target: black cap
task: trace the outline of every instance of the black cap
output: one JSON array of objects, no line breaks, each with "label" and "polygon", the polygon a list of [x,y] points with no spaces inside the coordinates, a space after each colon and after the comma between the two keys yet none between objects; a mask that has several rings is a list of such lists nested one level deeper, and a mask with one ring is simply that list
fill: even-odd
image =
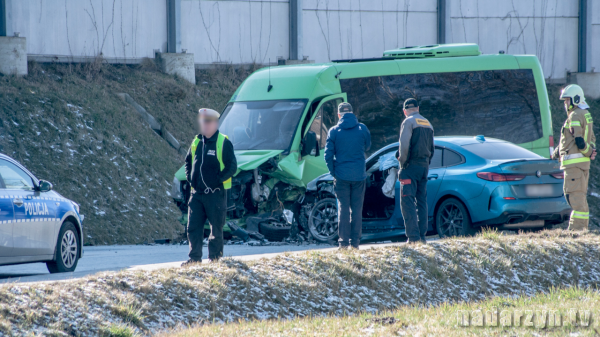
[{"label": "black cap", "polygon": [[345,102],[338,104],[338,113],[341,114],[349,113],[353,113],[353,110],[351,104],[346,102]]},{"label": "black cap", "polygon": [[408,109],[420,107],[418,101],[414,98],[409,98],[404,101],[403,109],[405,110]]}]

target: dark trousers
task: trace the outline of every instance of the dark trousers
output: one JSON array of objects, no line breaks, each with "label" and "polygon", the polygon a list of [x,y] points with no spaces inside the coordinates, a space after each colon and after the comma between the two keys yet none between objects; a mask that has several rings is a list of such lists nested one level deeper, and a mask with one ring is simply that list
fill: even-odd
[{"label": "dark trousers", "polygon": [[354,247],[358,248],[362,232],[362,213],[365,190],[365,181],[349,181],[334,179],[334,188],[338,203],[338,220],[339,246],[345,247],[351,244]]},{"label": "dark trousers", "polygon": [[402,169],[400,173],[401,189],[401,209],[404,220],[406,235],[410,241],[425,241],[425,237],[428,227],[428,216],[427,195],[426,186],[427,188],[428,167],[416,165],[410,165],[406,168]]},{"label": "dark trousers", "polygon": [[227,202],[225,190],[220,189],[215,192],[207,194],[199,193],[192,193],[188,205],[188,223],[187,232],[190,249],[189,255],[190,259],[198,261],[202,259],[202,252],[204,236],[204,226],[207,218],[210,224],[211,232],[208,241],[208,257],[212,260],[216,260],[223,256],[223,229],[226,219]]}]

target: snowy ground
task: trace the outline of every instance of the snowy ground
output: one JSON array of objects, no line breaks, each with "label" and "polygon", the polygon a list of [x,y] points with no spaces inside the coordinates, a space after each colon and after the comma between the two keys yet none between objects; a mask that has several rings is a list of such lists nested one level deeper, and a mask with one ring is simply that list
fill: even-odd
[{"label": "snowy ground", "polygon": [[[103,271],[116,271],[125,269],[148,270],[178,266],[187,259],[189,249],[187,245],[157,245],[153,246],[141,245],[116,245],[112,246],[84,247],[84,256],[79,262],[75,273],[49,274],[45,263],[37,263],[9,266],[0,266],[0,283],[17,282],[31,282],[75,279]],[[287,252],[332,248],[328,245],[313,245],[258,246],[238,245],[225,245],[224,253],[226,257],[251,256]],[[208,255],[206,246],[203,251],[204,258]]]}]

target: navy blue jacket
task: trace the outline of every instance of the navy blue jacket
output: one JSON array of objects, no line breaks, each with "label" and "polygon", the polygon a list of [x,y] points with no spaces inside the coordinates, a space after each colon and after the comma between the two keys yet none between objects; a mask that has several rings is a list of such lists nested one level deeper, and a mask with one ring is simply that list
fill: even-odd
[{"label": "navy blue jacket", "polygon": [[365,152],[369,150],[371,146],[371,139],[369,129],[363,124],[358,122],[357,117],[352,113],[345,113],[336,125],[329,130],[325,150],[325,159],[328,168],[332,176],[337,179],[349,181],[361,181],[366,179],[365,156]]}]

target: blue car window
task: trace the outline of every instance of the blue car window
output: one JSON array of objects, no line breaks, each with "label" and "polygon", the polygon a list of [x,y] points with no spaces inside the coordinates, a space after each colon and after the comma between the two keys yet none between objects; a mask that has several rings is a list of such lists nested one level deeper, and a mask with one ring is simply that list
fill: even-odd
[{"label": "blue car window", "polygon": [[34,189],[33,181],[31,177],[17,166],[9,162],[4,160],[0,160],[0,176],[4,183],[5,189],[32,190]]},{"label": "blue car window", "polygon": [[463,148],[482,158],[490,160],[524,159],[543,159],[543,157],[519,146],[508,142],[486,142],[482,143],[463,145]]},{"label": "blue car window", "polygon": [[463,161],[462,157],[458,154],[450,150],[445,149],[444,151],[443,160],[443,166],[451,166],[459,164],[463,162]]},{"label": "blue car window", "polygon": [[434,151],[434,154],[429,167],[432,168],[437,168],[442,167],[442,153],[443,149],[441,148],[436,147]]}]

